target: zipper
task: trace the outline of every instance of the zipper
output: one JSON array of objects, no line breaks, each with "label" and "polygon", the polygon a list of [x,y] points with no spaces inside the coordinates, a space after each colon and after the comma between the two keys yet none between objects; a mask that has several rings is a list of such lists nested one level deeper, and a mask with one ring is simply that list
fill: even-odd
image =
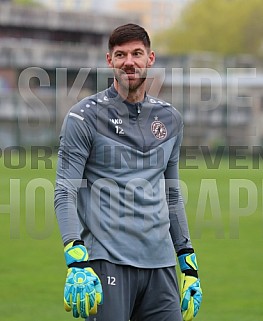
[{"label": "zipper", "polygon": [[139,103],[136,104],[137,112],[139,115],[141,112],[141,104]]},{"label": "zipper", "polygon": [[139,129],[140,135],[141,133],[142,143],[144,145],[140,146],[142,147],[142,151],[144,151],[145,145],[145,139],[143,131],[141,127],[140,121],[141,117],[140,116],[142,107],[141,103],[137,103],[136,105],[138,117],[137,118],[137,125]]}]

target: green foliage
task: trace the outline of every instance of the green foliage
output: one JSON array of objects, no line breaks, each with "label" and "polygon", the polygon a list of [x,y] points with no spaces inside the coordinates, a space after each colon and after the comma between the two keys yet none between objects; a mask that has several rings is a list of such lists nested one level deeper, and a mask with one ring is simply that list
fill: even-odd
[{"label": "green foliage", "polygon": [[248,1],[240,0],[221,0],[217,1],[211,0],[196,0],[186,8],[181,17],[171,28],[157,35],[155,40],[157,47],[164,48],[167,53],[187,53],[195,51],[208,51],[217,52],[223,54],[229,54],[246,53],[258,55],[262,55],[263,33],[263,2],[260,0],[252,0]]}]

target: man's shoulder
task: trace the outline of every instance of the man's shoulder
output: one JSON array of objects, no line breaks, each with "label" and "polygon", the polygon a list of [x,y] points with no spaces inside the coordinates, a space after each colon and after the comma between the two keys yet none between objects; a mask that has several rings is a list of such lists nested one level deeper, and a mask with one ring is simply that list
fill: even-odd
[{"label": "man's shoulder", "polygon": [[99,92],[86,97],[81,100],[71,107],[69,111],[69,115],[73,113],[76,113],[85,119],[86,117],[90,115],[94,115],[97,111],[98,106],[103,106],[103,105],[108,103],[108,98],[106,94],[106,90]]},{"label": "man's shoulder", "polygon": [[165,112],[169,113],[179,121],[181,122],[182,120],[182,116],[180,112],[174,105],[162,99],[161,99],[151,96],[148,95],[147,98],[148,98],[148,102],[154,106],[158,107],[163,109],[163,112]]}]

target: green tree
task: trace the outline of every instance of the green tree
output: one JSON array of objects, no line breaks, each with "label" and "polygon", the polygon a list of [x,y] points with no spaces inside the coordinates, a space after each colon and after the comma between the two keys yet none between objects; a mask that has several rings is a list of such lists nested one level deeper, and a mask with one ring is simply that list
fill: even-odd
[{"label": "green tree", "polygon": [[263,55],[263,0],[196,0],[188,6],[182,14],[181,18],[169,29],[157,34],[154,40],[158,46],[168,53],[186,53],[196,51],[211,51],[226,54],[248,53],[258,55]]}]

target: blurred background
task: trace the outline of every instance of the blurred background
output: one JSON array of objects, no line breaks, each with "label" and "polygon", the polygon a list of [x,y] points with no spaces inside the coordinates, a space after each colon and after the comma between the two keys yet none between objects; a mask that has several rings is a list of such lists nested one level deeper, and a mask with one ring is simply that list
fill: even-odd
[{"label": "blurred background", "polygon": [[220,144],[227,147],[234,145],[241,146],[262,145],[263,138],[262,119],[263,103],[262,84],[263,28],[262,24],[263,6],[260,0],[253,0],[246,3],[241,0],[217,0],[212,2],[203,0],[142,0],[138,1],[118,0],[101,1],[89,0],[42,1],[38,0],[1,0],[0,12],[0,147],[29,144],[44,145],[56,144],[61,122],[69,108],[81,98],[104,88],[108,85],[106,79],[111,77],[106,69],[105,56],[107,49],[107,38],[111,30],[122,23],[133,22],[142,24],[149,32],[157,55],[156,68],[164,69],[155,72],[155,92],[160,98],[170,101],[182,112],[186,126],[184,143],[188,145],[205,145],[215,150]]},{"label": "blurred background", "polygon": [[84,97],[107,87],[112,82],[112,75],[105,62],[108,36],[115,27],[128,22],[140,23],[148,31],[152,40],[152,48],[156,53],[156,65],[150,73],[149,93],[170,102],[182,113],[184,120],[184,138],[181,155],[180,170],[190,228],[195,249],[198,254],[204,297],[203,305],[196,321],[263,321],[262,271],[263,259],[262,243],[263,235],[262,164],[263,144],[263,0],[75,0],[0,0],[0,243],[0,321],[52,321],[73,320],[72,316],[63,311],[63,289],[66,271],[62,244],[54,214],[53,197],[58,139],[62,122],[70,107]]}]

